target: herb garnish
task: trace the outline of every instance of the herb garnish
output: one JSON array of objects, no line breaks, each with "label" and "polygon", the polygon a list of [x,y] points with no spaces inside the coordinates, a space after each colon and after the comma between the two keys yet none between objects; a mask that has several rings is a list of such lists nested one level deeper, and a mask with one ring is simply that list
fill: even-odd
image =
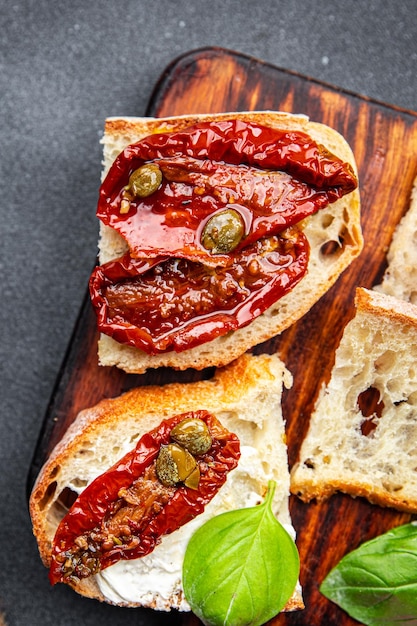
[{"label": "herb garnish", "polygon": [[270,481],[264,502],[258,506],[226,512],[211,519],[196,531],[188,544],[183,565],[183,583],[185,596],[195,614],[208,626],[260,626],[280,612],[294,592],[299,573],[299,555],[294,541],[273,514],[271,507],[276,485],[275,481]]},{"label": "herb garnish", "polygon": [[368,626],[408,625],[406,626],[417,626],[417,526],[411,523],[393,529],[382,535],[365,543],[357,549],[345,556],[327,576],[321,585],[320,590],[326,597],[337,604],[355,619]]}]

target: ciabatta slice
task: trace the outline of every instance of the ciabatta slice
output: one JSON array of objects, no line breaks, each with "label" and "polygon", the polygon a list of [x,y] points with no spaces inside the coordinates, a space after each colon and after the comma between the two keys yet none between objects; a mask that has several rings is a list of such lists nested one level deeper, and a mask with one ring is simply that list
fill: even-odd
[{"label": "ciabatta slice", "polygon": [[[226,428],[239,436],[242,455],[237,467],[231,471],[226,482],[200,516],[164,538],[152,553],[140,559],[119,562],[95,576],[81,580],[74,588],[83,595],[119,605],[142,606],[165,610],[173,609],[190,610],[181,587],[181,567],[186,544],[193,531],[206,519],[223,511],[254,505],[260,501],[266,492],[268,482],[271,478],[277,483],[273,511],[294,537],[288,508],[289,480],[284,424],[280,403],[283,387],[291,386],[293,378],[277,356],[245,356],[216,373],[212,379],[187,384],[173,383],[158,387],[139,387],[117,398],[103,400],[95,407],[82,411],[53,452],[39,475],[30,499],[30,509],[34,531],[44,565],[49,566],[51,558],[51,545],[58,525],[66,511],[66,502],[69,494],[78,495],[93,479],[111,466],[131,448],[142,435],[158,425],[163,419],[192,410],[205,409],[214,414]],[[303,606],[300,587],[297,587],[285,610],[294,610]]]},{"label": "ciabatta slice", "polygon": [[358,287],[356,295],[356,316],[347,324],[335,357],[335,364],[328,385],[322,389],[310,421],[309,430],[302,444],[298,461],[291,471],[291,491],[307,502],[313,499],[324,500],[338,490],[354,496],[363,496],[373,503],[417,513],[417,307],[393,297]]},{"label": "ciabatta slice", "polygon": [[[189,368],[202,369],[209,366],[223,366],[239,356],[252,347],[278,334],[305,314],[335,282],[340,275],[359,254],[363,245],[360,221],[360,209],[359,190],[355,190],[304,221],[302,227],[310,243],[311,251],[307,274],[295,288],[248,325],[204,344],[180,353],[172,351],[152,356],[134,347],[122,344],[105,335],[100,336],[98,351],[100,364],[106,366],[116,366],[130,373],[141,373],[148,369],[166,366],[181,370]],[[313,139],[351,166],[356,172],[356,164],[351,150],[345,139],[337,132],[328,126],[310,121],[306,116],[269,111],[187,116],[157,119],[149,118],[110,118],[106,121],[103,142],[104,147],[103,178],[117,156],[128,144],[136,142],[150,134],[181,130],[203,120],[237,119],[254,122],[270,127],[306,132]],[[121,256],[127,249],[126,243],[120,235],[110,227],[101,225],[99,248],[99,260],[101,264]]]},{"label": "ciabatta slice", "polygon": [[384,274],[381,284],[374,287],[376,291],[397,297],[417,305],[417,177],[413,185],[410,201],[410,206],[397,226],[392,239],[390,247],[387,254],[387,259],[388,265]]}]

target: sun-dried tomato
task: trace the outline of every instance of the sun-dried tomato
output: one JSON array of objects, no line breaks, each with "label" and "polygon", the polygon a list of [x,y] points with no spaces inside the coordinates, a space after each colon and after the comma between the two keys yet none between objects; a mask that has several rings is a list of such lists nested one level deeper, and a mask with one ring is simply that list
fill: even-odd
[{"label": "sun-dried tomato", "polygon": [[[177,415],[163,421],[158,427],[142,436],[134,449],[128,453],[111,468],[96,478],[79,496],[61,522],[54,537],[49,577],[52,584],[59,582],[74,582],[97,572],[122,559],[135,559],[150,553],[160,541],[162,536],[171,533],[201,513],[226,480],[228,473],[237,465],[240,454],[239,439],[222,425],[214,415],[202,410]],[[176,487],[164,487],[155,474],[156,459],[162,445],[170,443],[171,429],[186,418],[200,419],[206,423],[212,438],[211,449],[196,458],[200,472],[198,489],[191,489],[182,484]]]},{"label": "sun-dried tomato", "polygon": [[[206,263],[228,263],[221,255],[213,255],[202,245],[201,234],[205,224],[214,213],[231,207],[239,211],[245,221],[246,233],[238,247],[242,248],[265,235],[279,232],[321,209],[356,188],[357,181],[350,165],[333,155],[303,132],[274,129],[238,120],[204,122],[179,132],[155,134],[127,147],[116,159],[101,186],[97,214],[104,224],[111,226],[127,240],[132,257],[150,257],[164,255],[199,259]],[[154,193],[144,198],[132,197],[121,211],[122,199],[131,174],[142,165],[151,162],[158,164],[163,174],[162,183]]]},{"label": "sun-dried tomato", "polygon": [[132,258],[128,253],[121,259],[96,267],[90,279],[90,290],[92,302],[96,310],[99,330],[120,342],[135,346],[150,354],[171,350],[179,352],[204,343],[228,332],[244,326],[267,309],[301,280],[307,269],[309,247],[305,235],[296,229],[289,229],[284,233],[262,239],[233,255],[234,262],[226,267],[213,268],[187,259],[166,258],[156,259],[152,262]]}]

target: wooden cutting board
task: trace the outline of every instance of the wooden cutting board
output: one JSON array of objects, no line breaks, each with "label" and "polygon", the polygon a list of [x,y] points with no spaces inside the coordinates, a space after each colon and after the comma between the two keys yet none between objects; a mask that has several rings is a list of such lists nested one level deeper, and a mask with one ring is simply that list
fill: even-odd
[{"label": "wooden cutting board", "polygon": [[[313,120],[326,123],[341,132],[351,144],[359,168],[362,208],[362,220],[365,244],[362,254],[344,273],[335,285],[305,317],[280,336],[256,348],[257,352],[278,352],[294,376],[294,385],[284,396],[283,410],[287,421],[289,460],[291,466],[295,462],[319,388],[329,378],[335,351],[346,323],[354,315],[353,300],[356,286],[371,287],[379,282],[385,268],[385,256],[395,227],[408,206],[413,179],[417,174],[417,113],[386,105],[228,50],[208,48],[191,52],[174,61],[163,73],[153,92],[146,115],[157,116],[244,110],[268,109],[307,114]],[[357,623],[319,593],[318,587],[325,576],[344,554],[392,527],[410,520],[410,516],[371,505],[364,500],[336,494],[327,503],[306,505],[293,496],[290,503],[301,559],[301,580],[306,608],[301,612],[279,616],[271,622],[275,625],[346,626]],[[86,294],[67,353],[64,359],[48,409],[28,477],[29,488],[49,452],[81,409],[93,405],[103,397],[114,396],[136,385],[165,383],[173,380],[190,381],[209,376],[208,372],[175,372],[167,369],[152,371],[140,376],[128,375],[113,368],[98,368],[96,352],[97,336],[94,316]],[[189,626],[199,623],[195,616],[183,615],[182,624]],[[166,624],[178,623],[178,616],[166,615]]]}]

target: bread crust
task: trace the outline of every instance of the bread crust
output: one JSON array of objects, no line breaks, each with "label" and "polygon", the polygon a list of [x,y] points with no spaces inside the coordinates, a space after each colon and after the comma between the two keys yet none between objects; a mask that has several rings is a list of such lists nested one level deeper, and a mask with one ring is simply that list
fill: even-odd
[{"label": "bread crust", "polygon": [[[30,499],[30,514],[42,561],[46,567],[50,566],[52,543],[56,529],[65,512],[59,505],[62,492],[68,488],[74,489],[73,479],[87,483],[122,457],[127,450],[123,449],[119,439],[127,442],[128,449],[132,449],[140,436],[155,427],[164,419],[187,411],[205,409],[215,414],[226,427],[236,432],[248,433],[239,435],[243,444],[249,445],[248,439],[254,437],[254,430],[259,429],[260,436],[269,438],[263,445],[263,463],[270,468],[273,477],[277,479],[276,504],[286,523],[290,523],[288,508],[289,482],[283,421],[280,415],[280,399],[283,387],[290,387],[292,383],[291,375],[276,355],[264,355],[256,356],[244,355],[235,362],[216,372],[212,379],[189,383],[171,383],[160,386],[138,387],[115,398],[104,399],[95,406],[81,412],[52,452],[37,478]],[[75,591],[87,597],[109,602],[103,595],[93,576],[71,585]],[[303,607],[301,594],[298,588],[284,610],[295,610]],[[154,609],[157,603],[150,601],[145,605]],[[94,466],[94,472],[89,474],[88,464]],[[117,604],[133,606],[138,604],[126,602]],[[104,461],[99,461],[104,452],[107,456]],[[268,478],[265,473],[265,490]],[[118,438],[119,431],[123,436]]]},{"label": "bread crust", "polygon": [[400,300],[394,296],[363,288],[357,287],[355,297],[355,304],[357,311],[364,312],[376,316],[386,318],[392,321],[396,321],[402,324],[417,326],[417,307],[413,304],[405,300]]},{"label": "bread crust", "polygon": [[[204,344],[179,353],[173,351],[151,356],[136,348],[122,344],[105,335],[100,336],[98,347],[99,363],[105,366],[115,365],[129,373],[142,373],[148,369],[168,366],[181,371],[188,368],[201,369],[212,366],[220,367],[230,362],[248,350],[280,333],[306,313],[328,290],[340,275],[361,252],[363,243],[360,219],[360,192],[356,189],[325,209],[304,220],[301,226],[310,243],[311,251],[307,274],[295,288],[248,325]],[[110,118],[105,122],[104,145],[103,178],[116,157],[125,146],[153,133],[180,131],[200,121],[235,119],[258,123],[268,127],[305,132],[342,160],[349,163],[356,173],[356,166],[353,154],[345,139],[335,130],[323,124],[312,122],[307,116],[271,111],[237,112],[164,118]],[[120,257],[128,248],[122,237],[108,226],[100,225],[99,259],[101,263]],[[331,242],[334,250],[332,254],[324,252]]]},{"label": "bread crust", "polygon": [[390,494],[384,489],[375,485],[370,482],[368,484],[356,482],[351,480],[334,479],[329,483],[324,485],[320,483],[316,484],[312,481],[306,480],[297,481],[297,484],[292,486],[292,492],[300,498],[303,502],[308,503],[315,499],[318,502],[324,502],[337,492],[345,493],[354,498],[362,497],[367,499],[370,503],[378,506],[391,508],[408,513],[417,513],[416,501],[412,498],[403,498]]}]

